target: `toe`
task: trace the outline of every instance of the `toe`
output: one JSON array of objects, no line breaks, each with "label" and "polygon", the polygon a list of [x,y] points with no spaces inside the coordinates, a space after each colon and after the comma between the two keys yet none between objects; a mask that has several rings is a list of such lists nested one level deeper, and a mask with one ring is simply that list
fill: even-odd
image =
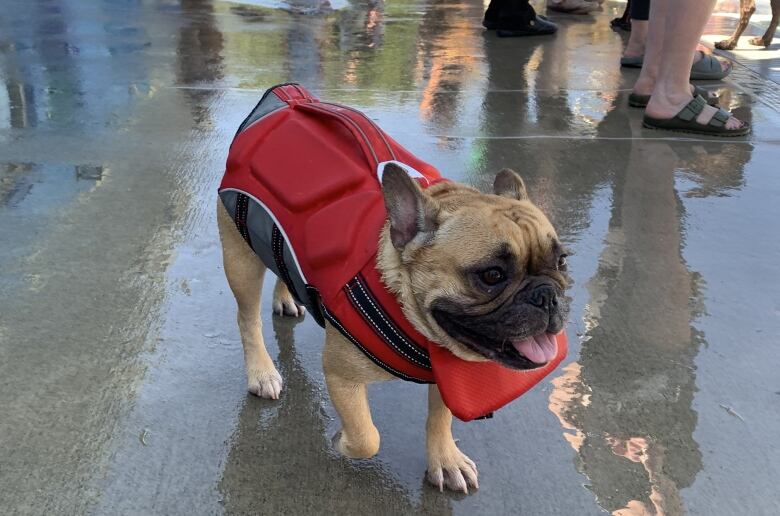
[{"label": "toe", "polygon": [[427,478],[430,483],[438,488],[441,493],[444,489],[444,475],[442,469],[437,467],[438,468],[429,469],[427,472]]},{"label": "toe", "polygon": [[740,120],[734,117],[730,117],[726,124],[726,128],[733,130],[739,129],[743,127],[744,123]]},{"label": "toe", "polygon": [[299,305],[292,300],[287,300],[283,305],[283,314],[286,316],[295,317],[299,317],[305,315],[305,308]]},{"label": "toe", "polygon": [[428,481],[442,491],[445,487],[450,490],[469,494],[469,488],[479,489],[477,465],[469,458],[456,449],[455,453],[444,458],[430,462],[426,476]]},{"label": "toe", "polygon": [[463,468],[462,470],[468,484],[470,486],[476,489],[479,489],[478,478],[478,473],[475,464],[469,460],[470,464],[467,464],[467,467]]},{"label": "toe", "polygon": [[473,471],[475,475],[479,473],[478,472],[476,464],[468,457],[464,455],[463,457],[465,461],[470,467]]},{"label": "toe", "polygon": [[446,485],[451,490],[464,492],[462,493],[468,494],[468,485],[462,471],[459,466],[456,466],[447,468],[445,476]]}]

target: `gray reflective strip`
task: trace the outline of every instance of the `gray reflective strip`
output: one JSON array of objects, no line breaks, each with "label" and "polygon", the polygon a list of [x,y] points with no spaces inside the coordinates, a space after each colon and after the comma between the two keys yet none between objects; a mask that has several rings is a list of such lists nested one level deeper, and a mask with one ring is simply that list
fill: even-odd
[{"label": "gray reflective strip", "polygon": [[265,92],[258,103],[240,125],[236,133],[236,136],[245,130],[250,126],[265,116],[279,109],[287,107],[289,105],[271,92],[276,88],[271,88]]},{"label": "gray reflective strip", "polygon": [[[297,300],[306,304],[308,309],[312,309],[306,287],[307,282],[300,266],[295,253],[283,228],[268,207],[254,196],[240,190],[227,188],[220,191],[220,196],[231,217],[235,220],[236,210],[236,197],[241,193],[249,198],[246,226],[249,232],[252,249],[266,266],[276,275],[290,284],[292,293]],[[279,253],[283,256],[283,262],[286,266],[286,271],[279,271],[274,252]],[[274,229],[275,225],[285,241],[281,242],[274,242]]]},{"label": "gray reflective strip", "polygon": [[302,295],[305,290],[300,290],[300,287],[296,287],[296,283],[293,279],[289,271],[285,257],[285,249],[288,247],[278,227],[274,224],[272,230],[272,239],[271,246],[277,268],[279,272],[278,276],[285,284],[298,302],[307,303],[307,296]]}]

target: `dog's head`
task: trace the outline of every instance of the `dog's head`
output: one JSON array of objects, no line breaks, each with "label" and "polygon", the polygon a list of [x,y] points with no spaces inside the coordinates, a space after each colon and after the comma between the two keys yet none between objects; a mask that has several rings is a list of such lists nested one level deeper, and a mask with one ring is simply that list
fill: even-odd
[{"label": "dog's head", "polygon": [[458,183],[440,183],[424,190],[399,167],[390,164],[385,167],[382,182],[389,221],[382,234],[378,264],[386,283],[402,303],[405,315],[420,332],[467,361],[492,360],[515,369],[534,368],[551,360],[556,352],[554,335],[562,331],[568,315],[566,253],[548,219],[528,198],[523,180],[512,170],[504,169],[496,176],[493,194],[485,194]]}]

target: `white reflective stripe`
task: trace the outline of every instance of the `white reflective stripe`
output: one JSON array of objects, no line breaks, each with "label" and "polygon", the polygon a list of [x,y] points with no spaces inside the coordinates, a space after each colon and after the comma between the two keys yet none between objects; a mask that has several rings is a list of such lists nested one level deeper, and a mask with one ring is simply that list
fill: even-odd
[{"label": "white reflective stripe", "polygon": [[381,185],[383,176],[384,168],[387,164],[392,163],[398,166],[408,173],[408,175],[413,178],[421,178],[427,181],[424,175],[415,169],[408,165],[398,161],[392,160],[379,163],[377,170],[377,176]]},{"label": "white reflective stripe", "polygon": [[233,188],[226,188],[221,190],[219,192],[230,191],[240,193],[247,196],[253,200],[268,214],[275,224],[278,227],[284,238],[293,260],[299,275],[305,285],[309,285],[302,271],[291,241],[287,235],[284,228],[269,208],[261,201],[254,196],[242,190]]}]

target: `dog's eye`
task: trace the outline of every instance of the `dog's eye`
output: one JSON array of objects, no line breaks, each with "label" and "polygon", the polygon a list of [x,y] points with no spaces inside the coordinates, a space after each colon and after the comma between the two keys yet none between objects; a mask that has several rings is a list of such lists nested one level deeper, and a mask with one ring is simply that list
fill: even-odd
[{"label": "dog's eye", "polygon": [[557,269],[560,270],[565,269],[567,265],[567,255],[563,254],[558,258]]},{"label": "dog's eye", "polygon": [[504,271],[497,267],[493,267],[480,272],[480,279],[486,284],[490,286],[496,285],[504,281],[506,277]]}]

